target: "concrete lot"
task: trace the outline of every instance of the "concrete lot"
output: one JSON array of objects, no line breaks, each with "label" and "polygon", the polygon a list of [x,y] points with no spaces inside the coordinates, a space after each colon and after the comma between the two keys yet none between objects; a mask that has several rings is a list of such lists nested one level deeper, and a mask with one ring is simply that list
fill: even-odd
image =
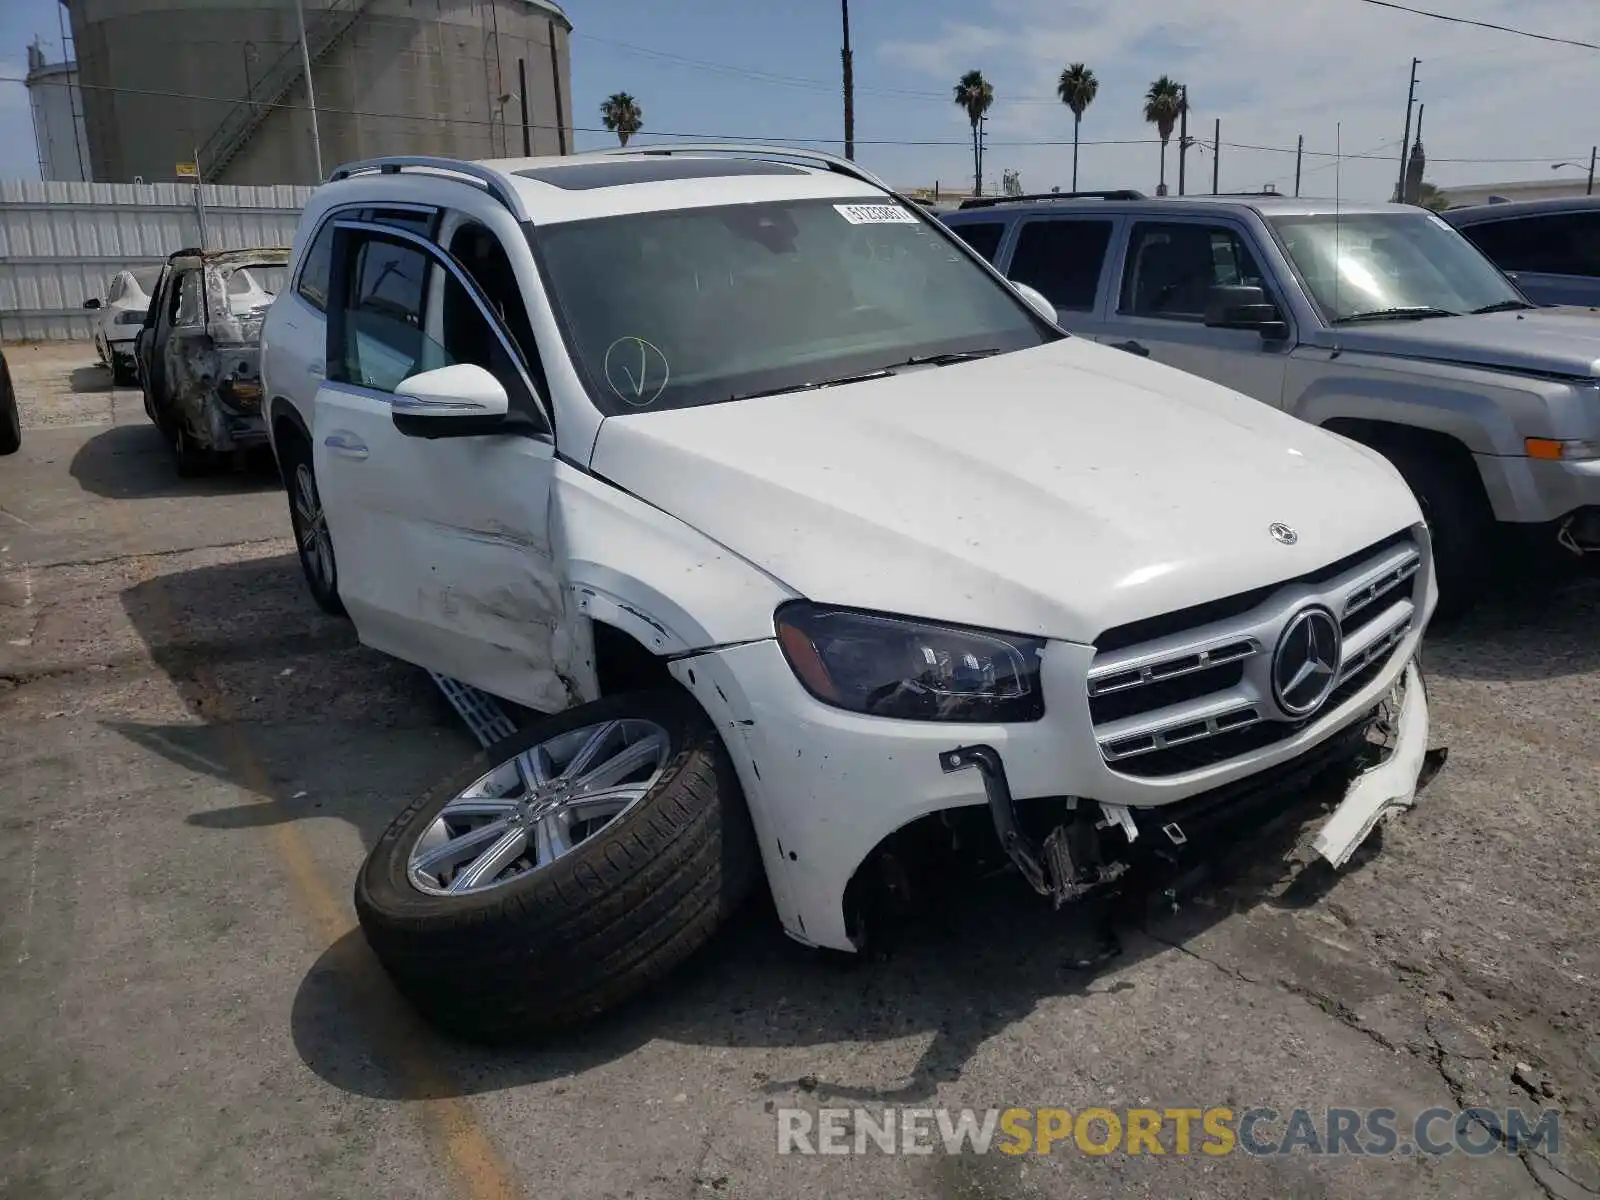
[{"label": "concrete lot", "polygon": [[[1590,569],[1529,578],[1427,648],[1437,736],[1452,756],[1413,814],[1390,825],[1342,876],[1295,865],[1292,829],[1244,851],[1215,884],[1176,911],[1127,908],[1124,958],[1088,981],[1062,969],[1059,918],[1034,905],[1018,883],[947,899],[949,919],[911,932],[890,958],[843,971],[789,944],[758,903],[680,978],[557,1049],[492,1054],[436,1040],[395,999],[357,933],[348,895],[360,857],[393,813],[472,748],[423,673],[360,648],[348,624],[320,615],[303,590],[276,481],[262,474],[180,482],[134,391],[114,390],[86,347],[7,347],[24,408],[24,450],[0,463],[0,1190],[1,1197],[622,1197],[1089,1197],[1564,1197],[1596,1194],[1600,1151],[1600,576]],[[1139,1156],[778,1158],[773,1107],[869,1104],[1125,1106],[1389,1106],[1400,1110],[1519,1105],[1564,1113],[1557,1155],[1370,1159]]]}]

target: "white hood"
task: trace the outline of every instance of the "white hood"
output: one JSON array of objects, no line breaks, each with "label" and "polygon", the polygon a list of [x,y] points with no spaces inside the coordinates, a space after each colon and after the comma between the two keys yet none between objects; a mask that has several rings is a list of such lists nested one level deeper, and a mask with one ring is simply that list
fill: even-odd
[{"label": "white hood", "polygon": [[[1410,492],[1395,471],[1370,452],[1208,381],[1075,338],[1033,350],[817,391],[606,419],[591,460],[595,472],[696,528],[814,601],[1087,642],[1105,628],[1287,579],[1338,559],[1422,519]],[[1299,542],[1282,546],[1267,530],[1276,521],[1295,528]]]}]

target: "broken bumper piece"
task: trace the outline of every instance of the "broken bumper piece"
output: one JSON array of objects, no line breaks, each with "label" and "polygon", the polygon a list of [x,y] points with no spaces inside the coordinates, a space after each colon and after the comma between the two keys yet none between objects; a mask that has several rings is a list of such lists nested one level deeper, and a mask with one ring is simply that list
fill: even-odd
[{"label": "broken bumper piece", "polygon": [[[1186,845],[1195,830],[1209,830],[1236,820],[1241,809],[1275,795],[1292,794],[1324,772],[1348,763],[1367,745],[1371,718],[1345,728],[1299,758],[1230,786],[1168,806],[1141,810],[1100,802],[1096,821],[1090,807],[1081,803],[1072,810],[1080,816],[1057,827],[1041,843],[1029,837],[1019,825],[1001,756],[990,745],[966,745],[941,753],[940,762],[945,773],[971,768],[980,771],[999,843],[1035,891],[1062,905],[1114,882],[1128,867],[1124,861],[1108,860],[1096,835],[1099,829],[1119,828],[1130,846],[1140,835],[1138,816],[1159,822],[1159,843],[1174,849]],[[1376,721],[1388,740],[1385,759],[1354,777],[1342,801],[1315,838],[1315,851],[1336,868],[1343,866],[1386,813],[1412,806],[1428,756],[1429,720],[1426,691],[1418,665],[1409,663]]]},{"label": "broken bumper piece", "polygon": [[1356,777],[1349,786],[1342,802],[1319,832],[1313,844],[1314,850],[1335,868],[1342,867],[1385,814],[1413,806],[1427,753],[1430,725],[1426,688],[1416,662],[1408,664],[1392,703],[1398,711],[1388,715],[1392,728],[1393,747],[1385,760]]}]

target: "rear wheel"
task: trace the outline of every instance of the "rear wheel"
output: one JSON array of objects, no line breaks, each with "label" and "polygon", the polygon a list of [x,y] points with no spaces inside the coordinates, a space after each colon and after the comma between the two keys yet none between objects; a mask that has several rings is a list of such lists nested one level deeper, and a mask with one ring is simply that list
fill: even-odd
[{"label": "rear wheel", "polygon": [[203,476],[211,473],[216,469],[217,461],[215,453],[198,445],[180,421],[175,419],[171,423],[168,435],[177,473],[180,477],[191,478]]},{"label": "rear wheel", "polygon": [[431,1024],[473,1041],[520,1042],[583,1022],[631,997],[691,956],[741,904],[759,875],[759,859],[742,794],[718,734],[691,696],[673,688],[610,697],[559,713],[502,742],[398,817],[373,848],[356,881],[355,904],[363,932],[398,988]]},{"label": "rear wheel", "polygon": [[336,616],[346,615],[338,593],[338,568],[332,539],[321,502],[309,446],[299,434],[286,434],[280,444],[283,476],[286,484],[291,521],[303,574],[314,600],[323,611]]}]

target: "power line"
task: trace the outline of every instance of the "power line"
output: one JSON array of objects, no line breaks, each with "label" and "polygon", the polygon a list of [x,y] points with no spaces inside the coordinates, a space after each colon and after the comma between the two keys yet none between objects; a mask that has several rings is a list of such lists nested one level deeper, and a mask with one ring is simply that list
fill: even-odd
[{"label": "power line", "polygon": [[1417,8],[1390,0],[1358,0],[1362,3],[1455,24],[1460,24],[1513,35],[1549,43],[1600,51],[1600,44],[1530,31],[1506,25]]},{"label": "power line", "polygon": [[[31,86],[76,87],[84,91],[102,91],[128,95],[234,105],[251,102],[246,98],[73,82],[63,79],[35,80]],[[491,119],[373,111],[318,105],[318,113],[372,119],[489,127],[519,123]],[[713,141],[827,144],[841,140],[836,136],[741,135],[701,131],[641,130],[635,137],[664,137]],[[1431,157],[1429,162],[1465,164],[1518,164],[1545,163],[1575,156],[1575,152],[1527,157]],[[934,139],[885,138],[856,140],[858,145],[925,147],[971,147],[969,137]],[[1066,147],[1073,144],[1071,138],[1047,139],[986,140],[987,146],[1011,148],[1044,147]],[[1080,146],[1155,146],[1161,143],[1157,136],[1081,140]],[[1398,156],[1373,153],[1351,154],[1304,149],[1306,157],[1351,160],[1398,161]],[[1222,146],[1229,149],[1291,155],[1297,153],[1297,147],[1224,141]],[[309,106],[285,101],[256,101],[258,107],[307,112]],[[615,133],[602,127],[570,126],[576,132],[603,134]],[[0,76],[0,83],[27,84],[25,77]],[[529,123],[529,129],[554,130],[554,125]]]}]

